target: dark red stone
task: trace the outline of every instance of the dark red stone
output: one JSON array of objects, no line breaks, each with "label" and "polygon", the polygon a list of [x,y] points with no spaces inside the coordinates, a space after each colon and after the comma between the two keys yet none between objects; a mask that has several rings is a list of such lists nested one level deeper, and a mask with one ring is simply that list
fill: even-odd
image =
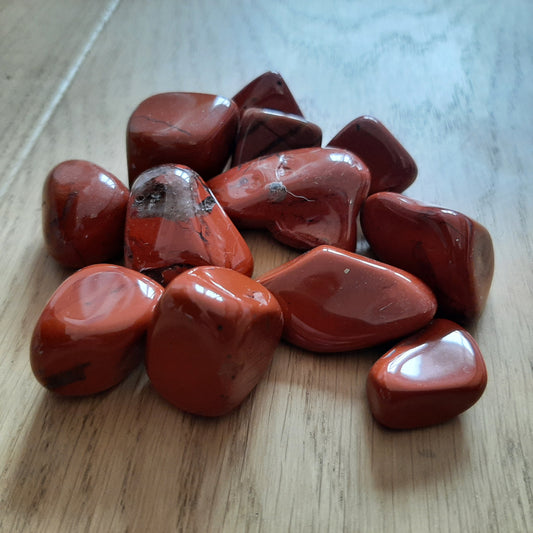
[{"label": "dark red stone", "polygon": [[283,78],[279,73],[271,72],[265,72],[244,87],[233,97],[233,101],[235,102],[242,112],[249,108],[255,107],[272,109],[301,116],[303,115],[290,90]]},{"label": "dark red stone", "polygon": [[341,249],[327,246],[320,246],[308,252],[260,277],[258,281],[275,295],[282,308],[284,316],[284,339],[296,345],[315,352],[335,352],[366,348],[410,334],[424,326],[433,318],[436,310],[436,300],[425,284],[407,272]]},{"label": "dark red stone", "polygon": [[354,252],[356,244],[356,218],[362,203],[366,197],[371,178],[364,164],[351,153],[343,150],[319,148],[304,148],[254,160],[229,170],[209,182],[212,191],[231,218],[239,227],[254,228],[266,228],[282,243],[301,249],[308,249],[321,244],[331,244]]},{"label": "dark red stone", "polygon": [[321,146],[322,132],[320,127],[304,119],[303,117],[269,109],[249,108],[242,114],[232,165],[235,166],[262,156],[300,148]]},{"label": "dark red stone", "polygon": [[196,414],[207,416],[220,416],[232,410],[244,400],[266,372],[281,336],[283,322],[280,306],[271,293],[257,282],[237,272],[218,267],[198,267],[181,274],[170,283],[156,309],[149,333],[146,363],[147,372],[154,387],[165,399],[180,409]]},{"label": "dark red stone", "polygon": [[46,179],[43,190],[42,221],[45,244],[50,255],[61,264],[67,267],[78,268],[91,264],[114,259],[122,255],[125,216],[129,191],[121,181],[109,172],[91,162],[79,160],[63,161],[52,169]]},{"label": "dark red stone", "polygon": [[368,167],[372,178],[369,194],[381,191],[403,192],[415,180],[418,170],[415,162],[406,150],[385,126],[375,118],[370,116],[361,116],[349,123],[329,142],[327,146],[342,148],[350,151],[357,155]]},{"label": "dark red stone", "polygon": [[491,237],[487,230],[477,222],[456,211],[427,205],[396,193],[382,192],[369,197],[363,207],[361,218],[363,231],[372,249],[380,260],[406,270],[424,280],[436,295],[439,307],[438,314],[465,324],[479,317],[486,303],[494,271],[494,253]]},{"label": "dark red stone", "polygon": [[468,332],[456,324],[447,320],[440,319],[434,321],[421,331],[402,341],[390,350],[373,365],[367,380],[367,395],[372,415],[382,424],[390,428],[401,429],[419,428],[444,422],[463,412],[477,402],[484,392],[487,381],[487,371],[482,355],[476,342]]},{"label": "dark red stone", "polygon": [[188,167],[177,165],[163,165],[146,171],[137,179],[132,188],[128,206],[125,234],[125,265],[152,277],[165,285],[179,273],[194,266],[211,265],[227,267],[248,275],[253,272],[253,260],[249,249],[241,235],[199,175]]},{"label": "dark red stone", "polygon": [[130,187],[138,175],[149,168],[163,164],[174,163],[188,166],[200,174],[203,179],[208,179],[222,171],[232,152],[237,131],[239,113],[236,104],[230,100],[221,96],[197,93],[173,92],[159,94],[149,97],[138,106],[130,117],[127,129],[127,154]]},{"label": "dark red stone", "polygon": [[141,362],[144,353],[145,335],[156,304],[164,289],[160,285],[135,271],[116,265],[99,264],[85,267],[66,279],[54,293],[44,309],[35,327],[31,343],[30,360],[34,375],[43,386],[61,395],[76,396],[98,393],[118,384]]}]

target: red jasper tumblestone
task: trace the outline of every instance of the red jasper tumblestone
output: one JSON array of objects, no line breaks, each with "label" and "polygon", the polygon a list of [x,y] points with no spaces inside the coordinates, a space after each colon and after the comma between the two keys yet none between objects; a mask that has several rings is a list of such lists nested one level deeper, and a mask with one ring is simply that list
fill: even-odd
[{"label": "red jasper tumblestone", "polygon": [[59,164],[51,170],[45,181],[43,189],[42,222],[45,244],[50,255],[65,267],[77,268],[114,259],[122,254],[124,227],[127,203],[129,192],[125,185],[113,175],[96,164],[81,160],[69,160]]},{"label": "red jasper tumblestone", "polygon": [[284,338],[291,343],[309,350],[319,352],[347,351],[369,347],[410,334],[424,326],[433,318],[436,310],[435,297],[423,282],[407,272],[335,247],[320,246],[308,252],[260,277],[257,281],[269,289],[278,299],[284,314]]},{"label": "red jasper tumblestone", "polygon": [[172,92],[154,95],[141,102],[131,115],[127,128],[127,155],[130,187],[138,175],[149,168],[163,164],[172,163],[186,165],[200,174],[204,179],[208,179],[222,171],[232,152],[238,125],[239,112],[235,103],[221,96],[200,93]]},{"label": "red jasper tumblestone", "polygon": [[249,83],[238,92],[232,99],[243,113],[247,108],[267,108],[301,116],[303,115],[295,99],[285,81],[279,73],[269,71],[261,75]]},{"label": "red jasper tumblestone", "polygon": [[230,217],[241,228],[266,228],[282,243],[301,249],[307,249],[323,244],[334,245],[351,251],[355,250],[357,229],[356,218],[362,203],[366,197],[370,182],[368,170],[360,160],[348,151],[329,148],[304,148],[257,159],[233,168],[209,181],[210,188]]},{"label": "red jasper tumblestone", "polygon": [[476,342],[468,332],[453,322],[438,318],[421,331],[402,341],[391,349],[374,364],[369,374],[367,382],[367,396],[372,414],[382,425],[396,429],[412,429],[441,423],[456,416],[472,406],[483,394],[487,381],[487,371],[482,355]]},{"label": "red jasper tumblestone", "polygon": [[424,204],[402,195],[383,191],[369,197],[363,207],[361,218],[363,231],[372,249],[379,259],[408,271],[425,281],[435,293],[439,306],[438,315],[463,323],[467,323],[479,317],[486,303],[492,280],[494,268],[494,250],[489,232],[480,224],[459,212]]},{"label": "red jasper tumblestone", "polygon": [[117,265],[99,264],[83,268],[65,280],[53,294],[40,316],[34,330],[30,350],[31,367],[36,378],[45,387],[61,395],[72,396],[88,395],[103,391],[119,383],[143,360],[145,334],[156,304],[163,291],[162,287],[152,280],[136,272]]},{"label": "red jasper tumblestone", "polygon": [[282,332],[282,315],[280,307],[273,295],[257,282],[237,272],[219,267],[198,267],[179,275],[168,286],[156,309],[153,322],[150,327],[147,346],[146,367],[148,375],[155,389],[174,406],[191,413],[207,416],[219,416],[227,413],[239,405],[257,384],[268,368]]},{"label": "red jasper tumblestone", "polygon": [[349,150],[358,156],[369,168],[372,179],[369,194],[381,191],[403,192],[416,178],[418,170],[415,162],[408,152],[384,125],[374,117],[368,116],[361,116],[349,123],[326,145]]},{"label": "red jasper tumblestone", "polygon": [[146,274],[165,285],[179,273],[193,266],[212,265],[230,268],[251,276],[253,269],[253,257],[243,238],[199,175],[188,167],[180,165],[163,165],[144,172],[135,182],[131,190],[126,219],[125,240],[125,266]]},{"label": "red jasper tumblestone", "polygon": [[240,124],[239,131],[232,161],[232,167],[262,156],[300,148],[321,146],[322,132],[319,126],[310,122],[299,116],[269,109],[249,108],[242,114]]}]

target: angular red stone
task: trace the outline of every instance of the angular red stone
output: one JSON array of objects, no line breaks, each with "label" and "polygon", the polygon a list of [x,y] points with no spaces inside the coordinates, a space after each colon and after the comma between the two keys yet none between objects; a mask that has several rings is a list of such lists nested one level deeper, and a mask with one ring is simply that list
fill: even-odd
[{"label": "angular red stone", "polygon": [[194,266],[209,265],[228,267],[250,276],[253,270],[253,259],[247,244],[199,175],[189,168],[181,165],[163,165],[144,172],[136,181],[131,190],[126,220],[125,239],[125,266],[146,274],[165,285],[179,273]]},{"label": "angular red stone", "polygon": [[316,147],[321,145],[322,133],[320,127],[304,119],[303,117],[269,109],[249,108],[242,115],[235,149],[232,161],[232,167],[259,157],[284,151],[308,147]]},{"label": "angular red stone", "polygon": [[285,324],[283,336],[287,341],[306,349],[318,352],[348,351],[372,346],[410,334],[424,326],[433,318],[436,310],[436,301],[430,290],[418,279],[404,271],[335,247],[320,246],[265,274],[257,280],[275,295],[283,310]]},{"label": "angular red stone", "polygon": [[273,109],[287,113],[303,116],[301,111],[285,81],[279,73],[271,72],[265,72],[241,89],[232,99],[243,113],[247,109],[252,107]]},{"label": "angular red stone", "polygon": [[390,350],[373,365],[367,380],[367,395],[371,411],[376,420],[388,428],[403,429],[417,428],[441,423],[454,417],[472,406],[483,394],[487,381],[487,372],[482,355],[476,342],[468,332],[456,324],[445,319],[438,319],[416,334],[402,341]]},{"label": "angular red stone", "polygon": [[80,160],[69,160],[59,164],[51,170],[45,181],[43,189],[42,222],[45,244],[50,255],[64,267],[79,268],[87,265],[110,260],[122,255],[124,227],[127,203],[129,192],[125,185],[112,174],[92,162]]},{"label": "angular red stone", "polygon": [[370,181],[368,170],[356,156],[344,150],[317,148],[304,148],[257,159],[233,168],[210,181],[211,190],[229,215],[239,227],[268,229],[278,241],[300,249],[308,249],[321,244],[329,244],[353,251],[356,244],[356,218],[362,203],[366,197]]},{"label": "angular red stone", "polygon": [[130,117],[127,129],[127,154],[130,187],[138,175],[149,168],[163,164],[172,163],[188,166],[200,174],[204,179],[208,179],[222,171],[231,154],[238,125],[238,108],[234,102],[221,96],[198,93],[173,92],[154,95],[146,99],[138,106]]},{"label": "angular red stone", "polygon": [[36,378],[45,387],[61,395],[78,396],[101,392],[121,382],[142,360],[145,342],[145,334],[156,304],[163,291],[162,287],[152,280],[134,271],[115,265],[98,264],[83,268],[65,280],[54,293],[42,312],[33,333],[30,352],[31,367]]},{"label": "angular red stone", "polygon": [[400,143],[384,125],[374,117],[368,116],[361,116],[349,123],[329,142],[327,146],[346,149],[354,153],[368,166],[372,179],[369,194],[381,191],[403,192],[415,180],[418,171],[415,161]]},{"label": "angular red stone", "polygon": [[369,197],[363,207],[361,218],[363,231],[372,249],[380,260],[408,271],[425,281],[436,295],[439,307],[438,315],[466,323],[479,317],[485,305],[492,280],[494,268],[494,253],[491,237],[487,230],[477,222],[458,212],[438,207],[429,206],[402,195],[385,191]]},{"label": "angular red stone", "polygon": [[196,414],[207,416],[220,416],[237,407],[249,394],[267,370],[281,335],[282,327],[282,314],[278,303],[269,291],[253,280],[237,272],[218,267],[198,267],[179,275],[168,286],[156,309],[155,316],[149,331],[146,365],[148,375],[155,389],[168,401],[178,408]]}]

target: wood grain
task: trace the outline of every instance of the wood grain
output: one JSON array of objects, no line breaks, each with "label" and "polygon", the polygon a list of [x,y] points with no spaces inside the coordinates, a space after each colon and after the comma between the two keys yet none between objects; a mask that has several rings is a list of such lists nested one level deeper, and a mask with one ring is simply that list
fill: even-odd
[{"label": "wood grain", "polygon": [[[410,532],[533,532],[532,458],[533,290],[533,187],[529,169],[533,168],[533,69],[532,4],[526,0],[394,2],[307,1],[235,2],[111,1],[88,2],[5,0],[0,7],[2,146],[0,266],[4,282],[0,315],[0,465],[0,531],[29,532],[85,531],[282,532]],[[487,309],[472,331],[485,355],[490,383],[479,404],[450,423],[418,431],[390,432],[376,425],[368,411],[364,387],[367,374],[380,349],[320,356],[281,344],[268,374],[241,408],[223,419],[207,420],[183,414],[162,401],[151,388],[142,368],[111,392],[77,401],[54,397],[39,386],[32,375],[27,354],[32,329],[48,297],[70,272],[56,265],[43,249],[40,216],[41,186],[48,170],[63,159],[91,159],[126,181],[125,126],[132,109],[147,95],[168,90],[216,92],[230,97],[254,77],[269,69],[281,71],[307,118],[322,126],[325,142],[356,115],[374,114],[398,137],[417,161],[420,176],[407,193],[413,197],[464,212],[485,225],[493,236],[496,253],[496,273]],[[261,232],[245,233],[256,259],[256,276],[296,255]],[[367,250],[361,238],[357,249]]]}]

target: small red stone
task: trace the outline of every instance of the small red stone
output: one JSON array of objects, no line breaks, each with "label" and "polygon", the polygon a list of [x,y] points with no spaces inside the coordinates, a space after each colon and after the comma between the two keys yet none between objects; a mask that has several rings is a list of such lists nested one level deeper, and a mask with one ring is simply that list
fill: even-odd
[{"label": "small red stone", "polygon": [[188,166],[200,174],[204,179],[208,179],[222,171],[231,154],[238,125],[238,108],[234,102],[221,96],[198,93],[174,92],[159,94],[149,97],[138,106],[130,117],[127,129],[127,154],[130,187],[138,175],[149,168],[163,164],[172,163]]},{"label": "small red stone", "polygon": [[370,181],[368,170],[358,158],[345,150],[318,148],[303,148],[257,159],[233,168],[209,181],[210,188],[230,217],[241,228],[267,228],[278,241],[300,249],[308,249],[321,244],[327,244],[354,251],[356,244],[356,218],[362,203],[366,197]]},{"label": "small red stone", "polygon": [[374,117],[368,116],[361,116],[349,123],[329,142],[328,146],[349,150],[359,157],[368,167],[372,178],[369,194],[381,191],[387,191],[402,192],[413,183],[417,175],[417,167],[415,162],[408,152],[384,125]]},{"label": "small red stone", "polygon": [[403,429],[417,428],[441,423],[456,416],[476,403],[483,393],[487,382],[487,372],[482,355],[476,342],[468,332],[456,324],[445,319],[438,319],[416,334],[402,341],[390,350],[373,365],[367,380],[367,395],[371,411],[376,420],[388,428]]},{"label": "small red stone", "polygon": [[217,267],[198,267],[179,275],[168,286],[156,309],[154,319],[149,330],[146,366],[148,375],[154,387],[161,396],[178,408],[192,413],[207,416],[219,416],[227,413],[242,403],[268,369],[275,349],[280,339],[282,328],[282,314],[278,303],[269,291],[255,281],[235,271]]},{"label": "small red stone", "polygon": [[163,291],[162,287],[152,280],[134,271],[115,265],[98,264],[83,268],[65,280],[54,293],[44,309],[35,327],[31,343],[30,360],[34,375],[43,386],[61,395],[74,396],[94,394],[105,390],[121,382],[142,360],[145,341],[145,334],[156,304]]},{"label": "small red stone", "polygon": [[240,109],[242,114],[246,109],[255,107],[272,109],[296,115],[303,116],[301,111],[285,81],[279,73],[271,72],[265,72],[241,89],[232,99]]},{"label": "small red stone", "polygon": [[389,192],[383,192],[370,196],[364,204],[361,217],[363,231],[372,249],[380,260],[408,271],[425,281],[436,295],[439,307],[439,315],[463,323],[467,323],[479,317],[486,303],[492,280],[494,268],[494,250],[489,232],[477,222],[458,212],[434,206],[429,206],[402,195]]},{"label": "small red stone", "polygon": [[211,265],[227,267],[248,275],[253,272],[253,257],[243,238],[199,175],[188,167],[177,165],[163,165],[146,171],[137,179],[132,188],[128,205],[125,234],[125,266],[146,274],[165,285],[179,273],[194,266]]},{"label": "small red stone", "polygon": [[236,146],[232,162],[232,167],[259,157],[284,151],[308,147],[321,146],[322,132],[319,126],[304,119],[303,117],[269,109],[249,108],[242,114]]},{"label": "small red stone", "polygon": [[283,310],[285,326],[283,335],[286,340],[300,347],[317,352],[347,351],[369,347],[410,334],[424,326],[433,318],[436,310],[436,300],[425,284],[407,272],[341,249],[327,246],[320,246],[308,252],[260,277],[257,281],[265,286],[276,296]]},{"label": "small red stone", "polygon": [[122,252],[125,217],[129,191],[121,181],[110,173],[97,165],[87,161],[77,160],[63,161],[52,169],[46,178],[43,189],[42,222],[45,244],[50,255],[65,267],[77,268],[119,257]]}]

